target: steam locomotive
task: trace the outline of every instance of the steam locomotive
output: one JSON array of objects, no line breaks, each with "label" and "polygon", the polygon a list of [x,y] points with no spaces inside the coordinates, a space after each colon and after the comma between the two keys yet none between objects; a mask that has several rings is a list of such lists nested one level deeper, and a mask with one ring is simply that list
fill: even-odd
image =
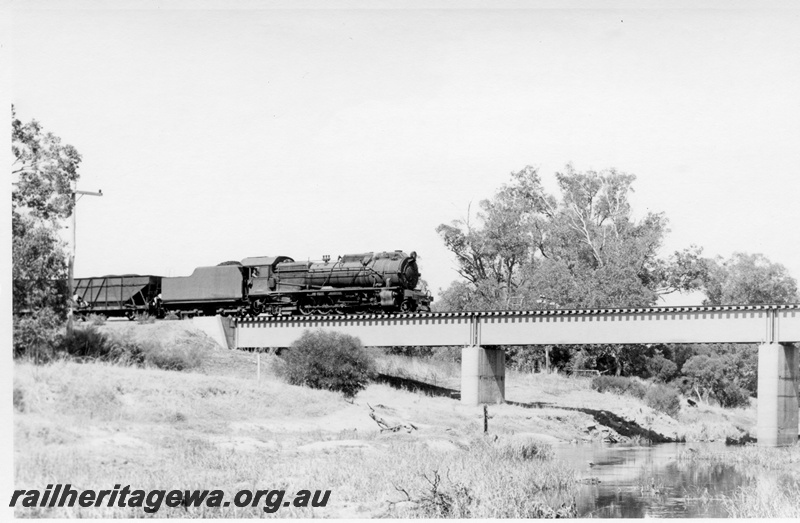
[{"label": "steam locomotive", "polygon": [[94,313],[135,318],[137,314],[146,313],[162,318],[171,312],[183,316],[220,314],[225,315],[317,315],[429,311],[433,299],[428,292],[417,288],[420,278],[415,251],[410,254],[399,251],[343,255],[333,262],[327,256],[321,261],[298,262],[287,256],[245,258],[240,262],[226,262],[216,266],[196,268],[189,277],[170,277],[131,275],[76,279],[73,299],[75,314],[79,317]]}]

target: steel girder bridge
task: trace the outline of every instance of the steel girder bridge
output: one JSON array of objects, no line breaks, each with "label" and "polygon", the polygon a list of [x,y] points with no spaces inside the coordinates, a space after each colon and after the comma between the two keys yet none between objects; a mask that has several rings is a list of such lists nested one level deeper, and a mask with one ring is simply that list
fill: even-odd
[{"label": "steel girder bridge", "polygon": [[341,332],[358,337],[364,346],[463,346],[462,369],[462,402],[474,405],[503,401],[505,394],[505,356],[501,346],[518,345],[693,343],[751,343],[759,345],[758,412],[758,433],[760,445],[783,445],[796,443],[798,432],[798,354],[792,343],[800,342],[800,304],[781,305],[675,307],[510,311],[414,313],[389,315],[321,316],[265,316],[236,319],[233,323],[233,345],[238,348],[288,347],[306,331],[324,330]]}]

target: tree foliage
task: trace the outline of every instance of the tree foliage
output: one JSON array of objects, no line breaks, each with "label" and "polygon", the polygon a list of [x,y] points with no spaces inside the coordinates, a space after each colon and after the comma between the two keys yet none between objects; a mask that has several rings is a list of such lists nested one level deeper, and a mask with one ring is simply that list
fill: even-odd
[{"label": "tree foliage", "polygon": [[[757,348],[751,344],[710,344],[689,346],[679,349],[675,359],[682,373],[681,382],[685,393],[693,393],[707,402],[713,400],[726,407],[734,407],[748,404],[750,396],[757,393]],[[772,262],[761,254],[736,253],[726,260],[719,258],[707,261],[709,269],[703,287],[706,297],[704,305],[728,305],[733,304],[746,305],[791,303],[798,300],[796,280],[790,276],[783,265]]]},{"label": "tree foliage", "polygon": [[699,354],[689,359],[682,368],[684,374],[683,385],[684,391],[688,393],[693,391],[699,398],[707,402],[711,399],[715,399],[722,407],[732,407],[745,406],[749,404],[749,394],[743,385],[743,377],[739,367],[738,355],[732,354],[719,354],[713,355]]},{"label": "tree foliage", "polygon": [[12,204],[15,209],[28,209],[33,216],[46,220],[65,218],[71,215],[73,204],[71,184],[79,179],[78,168],[82,157],[72,145],[61,144],[61,139],[52,133],[44,131],[40,123],[34,119],[25,125],[18,119],[12,105],[12,151],[14,158],[11,168],[12,177],[16,184],[12,193]]},{"label": "tree foliage", "polygon": [[44,308],[26,316],[13,316],[13,354],[15,358],[27,356],[37,362],[48,362],[54,354],[55,348],[59,341],[59,318],[50,308]]},{"label": "tree foliage", "polygon": [[659,383],[653,385],[648,389],[644,399],[648,406],[656,410],[664,413],[671,417],[676,418],[680,410],[681,404],[679,391],[671,386]]},{"label": "tree foliage", "polygon": [[633,216],[629,200],[635,176],[614,170],[578,172],[569,164],[564,172],[555,173],[560,193],[557,197],[545,192],[537,169],[529,166],[511,175],[512,182],[502,187],[492,199],[481,201],[477,225],[468,219],[440,225],[437,229],[446,246],[455,256],[459,272],[467,281],[454,284],[442,295],[443,306],[457,310],[495,308],[504,308],[511,298],[519,297],[529,306],[539,303],[555,303],[562,307],[602,307],[651,305],[663,294],[700,288],[707,270],[699,249],[693,247],[661,259],[657,253],[667,231],[667,221],[662,213],[649,213],[637,221]]},{"label": "tree foliage", "polygon": [[[436,307],[440,310],[485,310],[510,308],[515,301],[525,308],[590,308],[651,306],[664,294],[698,289],[706,279],[707,266],[699,248],[691,247],[662,258],[658,254],[667,231],[667,218],[661,213],[648,213],[640,218],[634,217],[630,202],[635,176],[612,169],[581,172],[568,165],[556,175],[558,194],[547,193],[537,169],[529,166],[511,175],[511,181],[499,189],[493,198],[481,202],[476,222],[468,219],[440,225],[437,230],[447,248],[454,254],[459,272],[464,278],[443,291]],[[583,351],[574,346],[572,366],[587,366],[615,374],[647,375],[654,369],[663,379],[675,371],[661,362],[657,370],[648,361],[655,355],[641,346],[601,345]],[[519,358],[526,368],[540,367],[542,362]],[[559,360],[558,365],[567,367],[568,361]]]},{"label": "tree foliage", "polygon": [[784,304],[798,301],[797,283],[782,264],[772,262],[761,254],[735,253],[726,261],[719,257],[709,263],[709,269],[704,287],[706,297],[705,304],[712,305],[745,304],[751,305],[762,304]]},{"label": "tree foliage", "polygon": [[38,310],[49,308],[58,316],[63,317],[68,297],[67,264],[63,241],[58,237],[56,229],[47,223],[17,212],[12,213],[12,245],[13,313],[18,314],[24,311]]},{"label": "tree foliage", "polygon": [[[511,180],[489,200],[482,201],[476,218],[440,225],[437,230],[449,250],[454,254],[459,272],[464,278],[443,291],[437,306],[439,310],[479,310],[520,308],[513,300],[523,300],[523,308],[591,308],[653,306],[662,295],[678,291],[703,290],[707,305],[788,303],[799,301],[797,284],[784,267],[759,254],[735,253],[729,260],[703,258],[701,249],[693,246],[664,257],[658,254],[668,229],[665,215],[650,212],[639,218],[634,217],[630,203],[635,176],[614,170],[579,172],[569,165],[556,175],[558,193],[548,194],[535,167],[528,167],[511,175]],[[647,377],[662,383],[679,383],[683,391],[728,407],[746,405],[757,386],[757,352],[753,346],[729,344],[693,345],[603,345],[558,347],[558,357],[551,351],[551,363],[562,369],[594,369],[608,375]],[[524,371],[543,367],[544,351],[529,347],[508,347],[508,364]],[[677,401],[674,393],[665,408],[670,411]]]},{"label": "tree foliage", "polygon": [[14,182],[12,193],[12,251],[13,313],[49,308],[58,316],[63,317],[68,297],[67,281],[67,263],[64,243],[58,236],[58,219],[69,217],[73,210],[72,185],[78,178],[78,168],[81,158],[76,149],[70,145],[63,145],[60,138],[49,132],[45,132],[36,119],[24,124],[18,119],[12,105],[12,151],[14,159],[11,166],[12,178]]}]

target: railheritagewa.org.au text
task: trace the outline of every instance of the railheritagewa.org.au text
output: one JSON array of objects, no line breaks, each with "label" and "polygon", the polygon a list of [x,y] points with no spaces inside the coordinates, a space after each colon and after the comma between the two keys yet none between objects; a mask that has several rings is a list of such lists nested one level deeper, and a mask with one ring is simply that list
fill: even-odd
[{"label": "railheritagewa.org.au text", "polygon": [[156,513],[164,506],[174,508],[182,506],[187,507],[205,507],[214,508],[234,506],[240,508],[261,506],[264,512],[273,513],[284,507],[325,507],[330,499],[331,490],[299,490],[288,498],[286,490],[239,490],[232,499],[227,499],[223,490],[132,490],[129,485],[123,486],[118,484],[109,490],[77,490],[70,484],[48,484],[44,491],[36,490],[14,490],[8,507],[38,507],[42,508],[67,507],[129,507],[140,508],[147,513]]}]

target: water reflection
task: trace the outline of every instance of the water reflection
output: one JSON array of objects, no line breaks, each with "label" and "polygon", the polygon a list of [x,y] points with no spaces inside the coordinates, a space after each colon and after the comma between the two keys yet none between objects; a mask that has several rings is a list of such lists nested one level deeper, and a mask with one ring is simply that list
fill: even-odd
[{"label": "water reflection", "polygon": [[690,448],[699,448],[700,444],[680,444],[675,443],[641,447],[631,447],[602,445],[560,446],[555,449],[558,457],[576,469],[587,484],[582,486],[576,499],[578,517],[640,518],[645,517],[725,517],[729,516],[719,497],[734,494],[738,487],[747,485],[755,479],[750,471],[737,469],[734,465],[704,461],[677,460],[679,453]]}]

